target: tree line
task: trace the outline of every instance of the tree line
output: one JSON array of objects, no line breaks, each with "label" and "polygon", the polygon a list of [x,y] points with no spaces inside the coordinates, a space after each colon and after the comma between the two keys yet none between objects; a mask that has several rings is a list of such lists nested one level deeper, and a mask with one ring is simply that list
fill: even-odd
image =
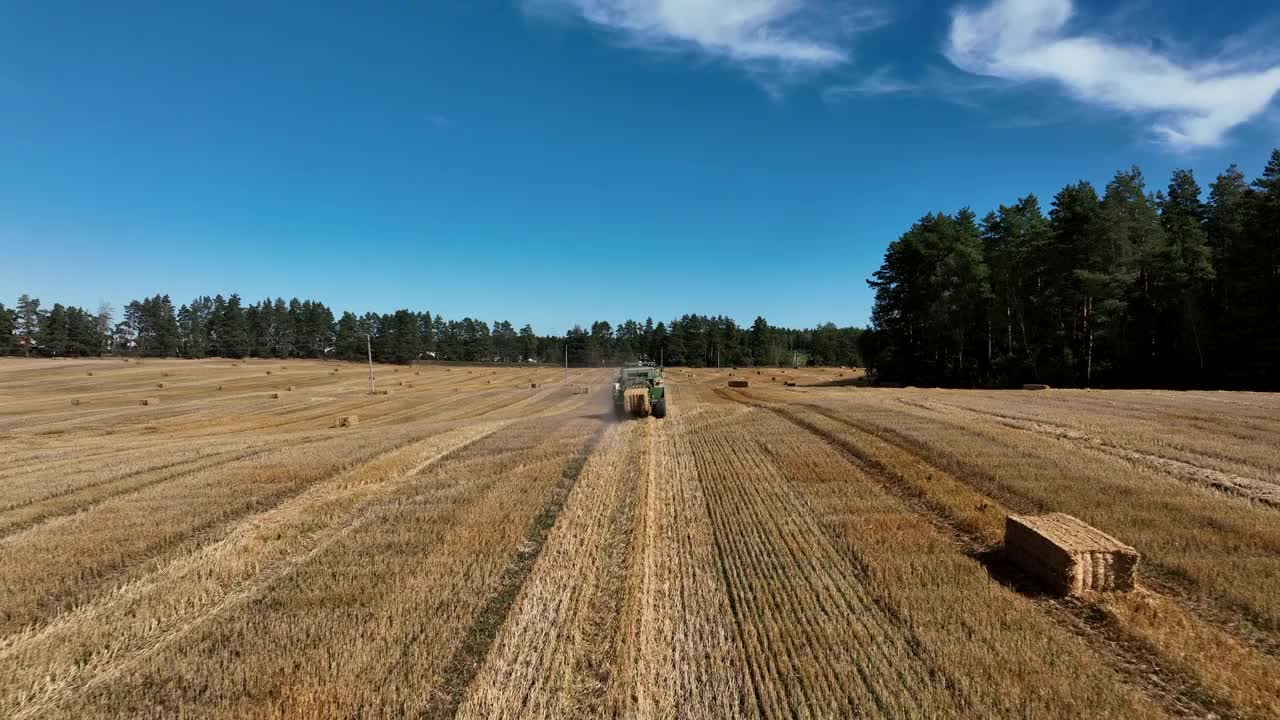
[{"label": "tree line", "polygon": [[1034,194],[978,218],[967,207],[954,214],[928,213],[888,247],[883,263],[868,282],[875,292],[871,329],[860,338],[863,355],[879,380],[950,386],[1007,386],[1030,382],[1069,386],[1280,388],[1280,150],[1275,150],[1261,176],[1250,183],[1234,164],[1215,178],[1206,197],[1191,170],[1175,170],[1166,189],[1150,192],[1138,167],[1117,172],[1100,194],[1087,180],[1068,185],[1055,195],[1046,216]]},{"label": "tree line", "polygon": [[93,313],[78,307],[56,304],[46,310],[39,299],[23,294],[13,309],[0,307],[0,353],[36,354],[56,357],[113,354],[153,357],[300,358],[364,359],[370,351],[375,361],[404,364],[429,360],[484,362],[566,362],[575,367],[610,366],[641,359],[681,366],[816,364],[821,365],[859,365],[859,328],[841,328],[829,323],[810,329],[797,330],[772,326],[761,316],[747,329],[722,316],[685,315],[667,322],[626,320],[615,324],[602,320],[573,328],[563,336],[537,335],[529,323],[518,328],[507,320],[490,322],[468,317],[453,321],[426,311],[398,310],[389,314],[343,312],[337,319],[331,309],[319,301],[275,298],[245,305],[238,294],[199,297],[176,308],[168,294],[128,302],[116,323],[114,308],[104,303]]}]

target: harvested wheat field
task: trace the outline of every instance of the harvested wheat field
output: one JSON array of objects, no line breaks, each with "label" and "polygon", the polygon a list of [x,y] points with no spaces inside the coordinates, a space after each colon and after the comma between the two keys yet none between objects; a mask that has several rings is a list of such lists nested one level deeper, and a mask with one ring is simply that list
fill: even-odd
[{"label": "harvested wheat field", "polygon": [[[0,366],[0,718],[198,717],[203,718],[1043,718],[1280,718],[1280,397],[1264,394],[1045,390],[1038,392],[863,388],[856,371],[800,369],[667,370],[668,418],[614,421],[611,371],[489,366],[378,368],[381,394],[371,395],[363,367],[322,361],[10,360]],[[1002,550],[1007,519],[1065,513],[1140,560],[1132,592],[1055,594]]]}]

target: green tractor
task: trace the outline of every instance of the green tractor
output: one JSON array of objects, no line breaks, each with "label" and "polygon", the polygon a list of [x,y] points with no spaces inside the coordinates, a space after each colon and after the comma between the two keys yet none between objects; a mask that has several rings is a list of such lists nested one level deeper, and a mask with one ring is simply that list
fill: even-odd
[{"label": "green tractor", "polygon": [[638,417],[646,417],[651,415],[657,418],[664,418],[666,414],[666,400],[662,369],[655,366],[653,362],[642,361],[628,364],[621,368],[614,384],[614,405],[616,414],[620,419],[627,416]]}]

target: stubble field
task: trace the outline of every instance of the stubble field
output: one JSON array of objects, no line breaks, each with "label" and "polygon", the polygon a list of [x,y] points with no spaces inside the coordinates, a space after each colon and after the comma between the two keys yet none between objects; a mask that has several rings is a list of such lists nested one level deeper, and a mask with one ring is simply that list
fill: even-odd
[{"label": "stubble field", "polygon": [[[378,367],[379,395],[369,395],[365,367],[314,361],[7,360],[0,365],[0,717],[407,718],[1280,717],[1280,397],[1265,394],[1114,391],[965,391],[854,388],[852,370],[668,370],[669,417],[616,422],[609,403],[611,371],[473,366]],[[1066,600],[1044,595],[999,552],[1007,513],[1068,512],[1136,547],[1143,555],[1137,592]],[[333,427],[335,418],[352,415],[354,427]]]}]

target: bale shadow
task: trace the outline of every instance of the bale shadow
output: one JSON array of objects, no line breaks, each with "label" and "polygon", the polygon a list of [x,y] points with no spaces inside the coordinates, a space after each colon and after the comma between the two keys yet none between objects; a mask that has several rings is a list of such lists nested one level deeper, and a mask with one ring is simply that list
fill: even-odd
[{"label": "bale shadow", "polygon": [[854,378],[841,378],[819,382],[798,384],[798,387],[829,388],[832,387],[869,387],[870,385],[863,376]]},{"label": "bale shadow", "polygon": [[1005,547],[1002,545],[966,553],[984,567],[993,580],[1013,591],[1026,597],[1059,599],[1060,594],[1052,590],[1046,583],[1017,564],[1005,551]]}]

